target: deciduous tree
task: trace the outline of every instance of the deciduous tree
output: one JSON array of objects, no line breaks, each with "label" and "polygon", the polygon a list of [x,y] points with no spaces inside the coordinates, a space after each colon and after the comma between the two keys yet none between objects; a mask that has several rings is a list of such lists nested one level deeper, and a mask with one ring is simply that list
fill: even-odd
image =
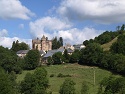
[{"label": "deciduous tree", "polygon": [[62,94],[76,94],[75,91],[75,86],[74,88],[75,82],[70,79],[65,79],[65,80],[61,86],[60,87],[59,93]]},{"label": "deciduous tree", "polygon": [[25,58],[25,68],[28,69],[34,69],[39,65],[40,59],[40,54],[38,50],[30,50],[27,54]]},{"label": "deciduous tree", "polygon": [[48,84],[49,82],[47,76],[47,71],[43,68],[38,68],[38,70],[37,68],[33,74],[28,73],[25,77],[23,81],[22,80],[20,87],[21,85],[21,93],[26,94],[47,94],[46,88],[47,89],[48,88]]}]

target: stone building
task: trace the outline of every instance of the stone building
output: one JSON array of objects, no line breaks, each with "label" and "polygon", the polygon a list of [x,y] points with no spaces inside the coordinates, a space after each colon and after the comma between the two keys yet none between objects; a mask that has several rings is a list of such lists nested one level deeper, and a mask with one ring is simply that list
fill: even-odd
[{"label": "stone building", "polygon": [[48,38],[43,35],[43,38],[42,36],[41,41],[39,38],[35,39],[32,40],[32,49],[38,49],[40,51],[41,50],[45,51],[52,50],[52,40],[48,40]]}]

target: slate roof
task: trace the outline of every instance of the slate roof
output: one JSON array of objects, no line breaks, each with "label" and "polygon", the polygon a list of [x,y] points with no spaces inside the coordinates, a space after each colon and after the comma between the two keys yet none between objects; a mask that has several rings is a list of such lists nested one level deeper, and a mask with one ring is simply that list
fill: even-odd
[{"label": "slate roof", "polygon": [[50,50],[46,53],[48,54],[45,54],[44,58],[46,58],[53,55],[53,54],[57,52],[57,50]]},{"label": "slate roof", "polygon": [[29,50],[21,50],[16,53],[18,54],[27,54]]},{"label": "slate roof", "polygon": [[38,51],[41,53],[39,54],[46,54],[46,52],[42,50]]},{"label": "slate roof", "polygon": [[[50,50],[47,52],[43,58],[46,58],[50,56],[51,57],[54,53],[59,52],[63,53],[65,50],[65,49],[66,48],[62,47],[56,50]],[[67,49],[68,53],[73,53],[74,51],[69,48]]]},{"label": "slate roof", "polygon": [[57,52],[64,52],[65,51],[64,47],[60,47],[62,48],[57,49]]},{"label": "slate roof", "polygon": [[74,51],[72,49],[68,48],[67,51],[69,53],[73,53]]},{"label": "slate roof", "polygon": [[[15,54],[27,54],[29,50],[20,50]],[[39,51],[41,55],[45,55],[47,53],[42,50],[41,50]]]}]

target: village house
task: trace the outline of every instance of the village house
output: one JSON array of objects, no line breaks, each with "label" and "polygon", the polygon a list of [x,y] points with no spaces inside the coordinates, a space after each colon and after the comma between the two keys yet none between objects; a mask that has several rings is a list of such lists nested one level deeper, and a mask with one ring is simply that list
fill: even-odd
[{"label": "village house", "polygon": [[84,46],[86,45],[80,44],[76,44],[78,45],[73,45],[74,49],[76,50],[80,50],[86,47]]},{"label": "village house", "polygon": [[22,57],[21,58],[25,57],[29,50],[21,50],[16,53],[18,56],[18,57]]},{"label": "village house", "polygon": [[[18,55],[18,57],[23,58],[26,56],[29,50],[19,50],[19,52],[18,50],[16,54]],[[44,51],[40,50],[39,52],[41,57],[45,55],[47,53]]]}]

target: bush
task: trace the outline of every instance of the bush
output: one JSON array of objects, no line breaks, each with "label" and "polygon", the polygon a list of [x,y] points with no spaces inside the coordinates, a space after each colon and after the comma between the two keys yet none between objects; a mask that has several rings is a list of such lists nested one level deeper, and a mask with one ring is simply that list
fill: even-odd
[{"label": "bush", "polygon": [[65,81],[63,83],[60,87],[59,94],[76,94],[75,91],[75,82],[73,80],[69,79],[65,79]]},{"label": "bush", "polygon": [[59,77],[71,77],[71,75],[67,74],[69,75],[65,75],[61,73],[60,73],[56,76]]},{"label": "bush", "polygon": [[54,74],[51,74],[50,77],[54,77]]}]

